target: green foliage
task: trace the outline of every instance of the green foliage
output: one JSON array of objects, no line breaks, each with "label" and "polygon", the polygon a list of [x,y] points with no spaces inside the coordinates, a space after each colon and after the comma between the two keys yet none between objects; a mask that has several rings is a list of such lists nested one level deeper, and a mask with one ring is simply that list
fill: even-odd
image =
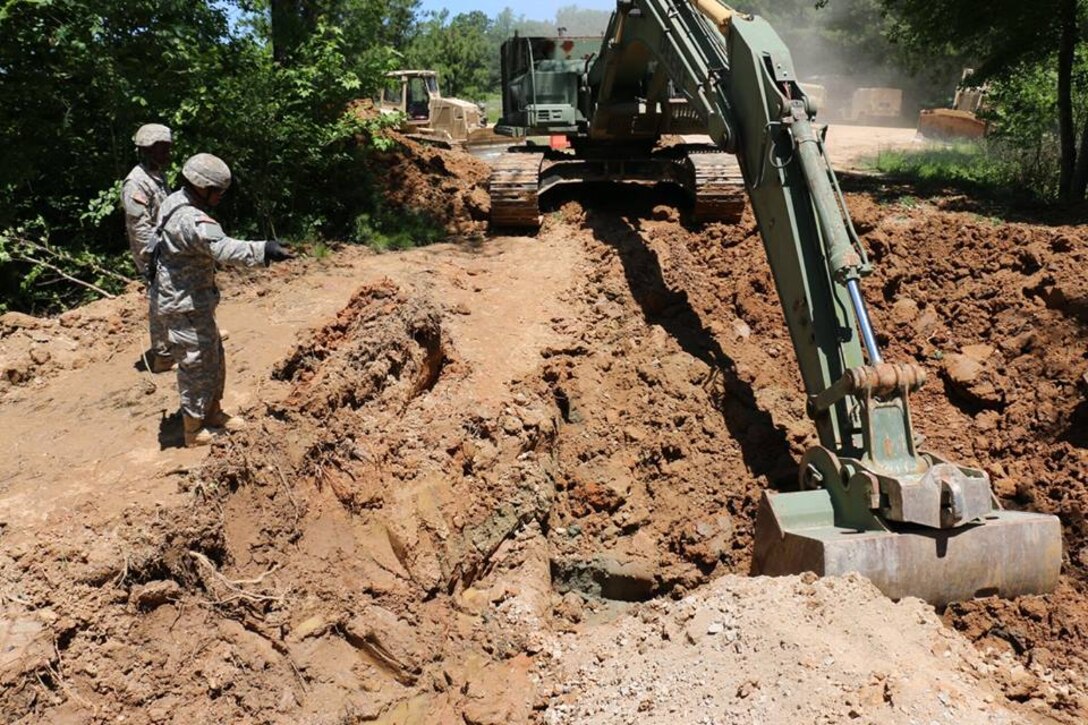
[{"label": "green foliage", "polygon": [[[15,308],[20,297],[34,299],[55,309],[77,306],[97,297],[115,295],[125,288],[133,272],[131,260],[123,259],[118,266],[113,266],[87,247],[65,248],[51,244],[46,234],[44,221],[39,218],[21,226],[0,231],[0,283],[18,293],[0,299],[0,313]],[[25,270],[25,274],[14,274],[20,267]]]},{"label": "green foliage", "polygon": [[1019,152],[1026,143],[1032,147],[1022,157],[1032,166],[1020,175],[1034,176],[1046,164],[1048,139],[1055,139],[1060,150],[1053,183],[1036,184],[1034,188],[1056,186],[1059,197],[1070,202],[1083,198],[1088,181],[1088,117],[1088,75],[1085,71],[1086,39],[1088,35],[1088,0],[1042,0],[1027,4],[1010,0],[983,3],[958,0],[880,0],[894,21],[888,34],[913,57],[916,65],[924,64],[934,48],[955,48],[962,57],[976,62],[973,84],[990,83],[990,94],[987,100],[997,133]]},{"label": "green foliage", "polygon": [[0,308],[48,312],[119,290],[134,274],[119,208],[119,182],[138,160],[130,139],[139,124],[165,122],[175,131],[174,168],[167,177],[177,183],[176,169],[189,154],[206,150],[226,159],[237,181],[217,214],[232,234],[300,238],[351,235],[357,215],[375,207],[375,196],[364,170],[368,151],[392,144],[381,132],[393,119],[360,116],[351,110],[353,99],[367,97],[400,56],[383,39],[407,37],[418,0],[328,0],[312,18],[312,26],[293,50],[290,63],[275,63],[267,36],[266,2],[238,2],[243,14],[232,27],[223,3],[170,0],[43,0],[2,3],[0,14],[0,128],[6,153],[0,168]]},{"label": "green foliage", "polygon": [[432,14],[421,25],[420,32],[408,49],[407,62],[412,68],[438,71],[441,91],[446,95],[467,98],[477,98],[485,96],[493,85],[491,56],[495,47],[488,37],[491,21],[484,13],[477,11],[451,16],[446,9]]},{"label": "green foliage", "polygon": [[[1052,200],[1056,193],[1053,156],[1049,159],[1050,165],[1037,166],[1027,162],[1024,150],[1001,139],[992,139],[971,143],[962,143],[940,148],[900,151],[881,151],[872,165],[878,171],[939,191],[949,187],[998,199],[1010,200],[1017,199]],[[914,197],[904,197],[899,200],[903,206],[912,207],[918,203]]]},{"label": "green foliage", "polygon": [[252,29],[255,37],[272,39],[276,61],[288,64],[298,62],[298,53],[323,23],[340,29],[356,72],[363,76],[369,76],[367,68],[373,65],[375,54],[379,59],[391,48],[405,48],[415,33],[419,0],[248,0],[238,4],[253,14],[246,16],[246,26]]},{"label": "green foliage", "polygon": [[355,220],[353,241],[364,244],[379,251],[399,250],[432,244],[444,238],[445,232],[433,219],[424,213],[412,210],[399,210],[395,213],[379,204],[374,212],[360,214]]},{"label": "green foliage", "polygon": [[295,62],[282,66],[273,62],[267,47],[250,38],[237,39],[231,58],[234,68],[217,83],[199,88],[181,103],[170,120],[179,138],[179,159],[204,149],[228,160],[237,181],[219,214],[233,232],[263,237],[338,236],[348,231],[360,207],[369,203],[370,191],[358,182],[368,144],[360,140],[381,138],[378,125],[394,119],[364,119],[348,109],[354,99],[370,94],[379,76],[394,64],[393,55],[376,64],[368,78],[360,76],[345,54],[342,30],[322,24],[297,52]]},{"label": "green foliage", "polygon": [[148,0],[80,2],[76,0],[41,0],[37,2],[5,2],[0,17],[0,133],[4,141],[4,163],[0,165],[0,226],[9,247],[27,236],[58,255],[44,259],[16,252],[0,263],[0,295],[8,308],[38,310],[83,299],[85,288],[62,290],[64,278],[41,263],[47,260],[71,276],[93,284],[79,264],[92,257],[101,268],[130,270],[120,215],[110,209],[117,182],[136,161],[130,138],[140,124],[165,117],[177,100],[209,80],[190,72],[194,58],[216,53],[228,29],[224,10],[206,3]]}]

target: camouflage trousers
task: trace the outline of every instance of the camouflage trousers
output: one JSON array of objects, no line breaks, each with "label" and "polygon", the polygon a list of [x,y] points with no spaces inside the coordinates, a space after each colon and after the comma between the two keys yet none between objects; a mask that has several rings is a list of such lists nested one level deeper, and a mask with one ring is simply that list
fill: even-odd
[{"label": "camouflage trousers", "polygon": [[150,299],[150,289],[148,289],[148,296],[149,306],[148,315],[150,339],[150,349],[154,354],[167,359],[171,354],[167,328],[162,319],[153,311]]},{"label": "camouflage trousers", "polygon": [[211,311],[192,311],[183,313],[164,315],[160,317],[166,328],[171,354],[178,365],[177,379],[182,412],[193,418],[204,418],[216,403],[222,400],[226,377],[224,350],[214,315]]}]

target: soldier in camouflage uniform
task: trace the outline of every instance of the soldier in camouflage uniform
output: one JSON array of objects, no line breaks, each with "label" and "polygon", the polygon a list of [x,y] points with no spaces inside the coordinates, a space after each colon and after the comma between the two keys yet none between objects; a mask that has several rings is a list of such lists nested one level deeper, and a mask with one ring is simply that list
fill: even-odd
[{"label": "soldier in camouflage uniform", "polygon": [[167,198],[160,209],[156,238],[152,253],[155,274],[152,286],[152,309],[165,323],[173,357],[178,363],[178,383],[187,446],[207,445],[224,430],[238,430],[245,426],[242,420],[223,411],[221,405],[225,381],[225,361],[221,339],[214,315],[220,296],[215,281],[215,263],[254,267],[291,258],[291,254],[275,241],[244,241],[229,238],[208,212],[218,205],[231,182],[230,169],[216,156],[201,153],[190,158],[183,167],[184,187]]},{"label": "soldier in camouflage uniform", "polygon": [[[140,162],[126,177],[122,186],[122,201],[130,250],[140,277],[146,278],[151,245],[159,208],[170,192],[163,171],[169,162],[172,143],[171,129],[161,124],[146,124],[138,129],[133,139],[140,156]],[[151,347],[143,360],[152,373],[166,372],[173,367],[165,328],[155,315],[149,313]]]}]

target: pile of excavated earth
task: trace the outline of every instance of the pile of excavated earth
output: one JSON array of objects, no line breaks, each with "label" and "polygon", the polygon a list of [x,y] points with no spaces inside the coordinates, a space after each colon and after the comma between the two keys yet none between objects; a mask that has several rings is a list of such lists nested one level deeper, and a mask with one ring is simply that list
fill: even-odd
[{"label": "pile of excavated earth", "polygon": [[229,375],[226,405],[249,419],[249,427],[201,451],[182,448],[173,377],[136,370],[147,321],[138,289],[52,318],[0,316],[0,714],[18,722],[384,722],[388,723],[1077,722],[1088,718],[1088,282],[1088,230],[1023,209],[998,216],[961,196],[926,197],[874,178],[847,178],[849,208],[877,269],[864,286],[887,358],[924,364],[932,380],[914,399],[915,422],[928,448],[989,471],[1004,506],[1060,515],[1066,552],[1060,587],[1047,596],[976,600],[937,611],[918,600],[888,601],[864,578],[749,578],[754,515],[762,490],[791,486],[801,453],[815,442],[790,344],[755,224],[690,226],[674,206],[646,191],[557,201],[536,237],[485,236],[487,166],[459,153],[405,144],[376,162],[394,205],[431,215],[449,229],[454,241],[392,255],[350,247],[269,270],[221,273]]}]

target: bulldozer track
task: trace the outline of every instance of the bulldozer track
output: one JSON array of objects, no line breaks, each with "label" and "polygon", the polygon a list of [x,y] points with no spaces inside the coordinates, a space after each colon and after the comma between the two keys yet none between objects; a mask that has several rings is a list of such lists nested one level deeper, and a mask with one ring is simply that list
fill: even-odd
[{"label": "bulldozer track", "polygon": [[541,221],[538,192],[540,171],[543,159],[542,155],[529,153],[505,152],[494,164],[490,178],[491,209],[490,224],[492,228],[514,227],[539,228]]},{"label": "bulldozer track", "polygon": [[739,221],[747,202],[747,195],[740,166],[735,156],[720,151],[696,149],[688,152],[687,158],[693,174],[694,207],[693,212],[694,220],[698,222],[716,221],[734,223]]}]

